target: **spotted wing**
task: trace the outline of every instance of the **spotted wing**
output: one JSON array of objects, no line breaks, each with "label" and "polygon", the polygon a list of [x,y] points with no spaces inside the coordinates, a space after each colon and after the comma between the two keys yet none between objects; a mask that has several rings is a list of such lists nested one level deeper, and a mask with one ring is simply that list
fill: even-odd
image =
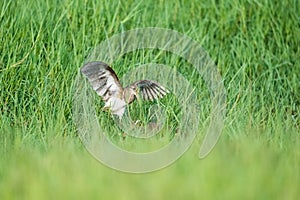
[{"label": "spotted wing", "polygon": [[85,64],[81,69],[81,71],[88,79],[93,88],[99,96],[101,96],[105,102],[105,108],[110,108],[113,114],[115,114],[121,117],[124,114],[125,110],[125,106],[126,104],[122,97],[123,91],[123,89],[116,74],[115,73],[112,68],[109,67],[106,63],[100,62],[92,62]]},{"label": "spotted wing", "polygon": [[154,81],[150,80],[141,80],[131,84],[138,88],[139,93],[141,96],[143,100],[149,100],[151,101],[156,100],[160,98],[163,98],[167,93],[168,95],[169,91],[158,83]]}]

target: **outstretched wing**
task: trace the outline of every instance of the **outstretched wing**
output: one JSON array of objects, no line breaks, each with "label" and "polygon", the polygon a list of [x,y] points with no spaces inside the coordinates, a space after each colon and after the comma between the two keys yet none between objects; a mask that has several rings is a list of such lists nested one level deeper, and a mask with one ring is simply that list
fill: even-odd
[{"label": "outstretched wing", "polygon": [[131,84],[134,86],[138,88],[139,93],[141,96],[143,100],[148,100],[152,101],[157,99],[162,98],[167,94],[169,93],[169,91],[158,83],[152,80],[141,80]]},{"label": "outstretched wing", "polygon": [[87,77],[93,88],[99,96],[101,96],[105,102],[105,108],[110,108],[113,114],[115,114],[121,117],[124,114],[125,110],[125,106],[126,104],[122,97],[123,91],[123,89],[116,74],[115,73],[112,68],[109,67],[106,63],[100,62],[90,62],[86,64],[81,68],[81,72]]}]

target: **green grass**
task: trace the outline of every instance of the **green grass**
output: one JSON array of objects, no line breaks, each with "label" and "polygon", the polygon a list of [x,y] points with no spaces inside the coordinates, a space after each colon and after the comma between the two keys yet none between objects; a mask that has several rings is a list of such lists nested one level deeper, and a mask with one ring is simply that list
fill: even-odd
[{"label": "green grass", "polygon": [[[0,199],[153,199],[295,199],[299,198],[300,172],[300,92],[300,1],[290,0],[278,2],[269,0],[257,1],[232,1],[228,0],[212,1],[157,1],[153,4],[146,1],[69,1],[11,1],[5,0],[0,2],[0,160]],[[209,54],[216,64],[222,76],[227,93],[227,114],[222,135],[218,143],[209,156],[202,160],[198,160],[199,147],[202,141],[203,129],[189,150],[173,165],[157,172],[139,175],[126,174],[108,168],[96,161],[85,149],[78,137],[72,111],[73,85],[79,69],[89,54],[100,42],[113,35],[131,29],[145,27],[159,27],[177,30],[196,40]],[[133,53],[114,62],[113,68],[121,75],[134,68],[136,63],[158,62],[163,64],[178,63],[175,67],[186,77],[190,77],[191,85],[196,86],[201,85],[196,92],[201,107],[209,106],[206,88],[201,80],[190,70],[187,63],[164,53],[158,56],[156,51],[133,52]],[[203,107],[204,117],[208,109]],[[107,114],[105,120],[112,122]],[[205,128],[206,124],[202,122],[201,127]]]}]

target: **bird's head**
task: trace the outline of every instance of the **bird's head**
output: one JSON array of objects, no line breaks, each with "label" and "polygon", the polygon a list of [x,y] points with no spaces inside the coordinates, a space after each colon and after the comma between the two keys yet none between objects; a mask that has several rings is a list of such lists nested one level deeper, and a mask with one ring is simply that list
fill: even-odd
[{"label": "bird's head", "polygon": [[137,87],[132,85],[130,86],[125,88],[124,91],[124,96],[125,102],[129,104],[135,100],[137,96]]}]

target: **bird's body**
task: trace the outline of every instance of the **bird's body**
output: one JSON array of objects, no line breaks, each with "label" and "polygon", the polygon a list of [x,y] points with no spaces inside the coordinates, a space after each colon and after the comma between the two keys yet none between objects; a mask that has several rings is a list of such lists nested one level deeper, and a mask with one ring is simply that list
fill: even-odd
[{"label": "bird's body", "polygon": [[90,62],[81,67],[81,72],[87,77],[93,88],[96,92],[105,102],[104,108],[110,109],[112,113],[120,117],[121,118],[124,114],[126,105],[131,103],[138,97],[138,93],[140,94],[143,100],[148,100],[152,101],[156,99],[164,97],[169,91],[154,81],[150,80],[143,80],[137,81],[124,88],[122,86],[116,74],[113,70],[109,65],[103,62]]}]

